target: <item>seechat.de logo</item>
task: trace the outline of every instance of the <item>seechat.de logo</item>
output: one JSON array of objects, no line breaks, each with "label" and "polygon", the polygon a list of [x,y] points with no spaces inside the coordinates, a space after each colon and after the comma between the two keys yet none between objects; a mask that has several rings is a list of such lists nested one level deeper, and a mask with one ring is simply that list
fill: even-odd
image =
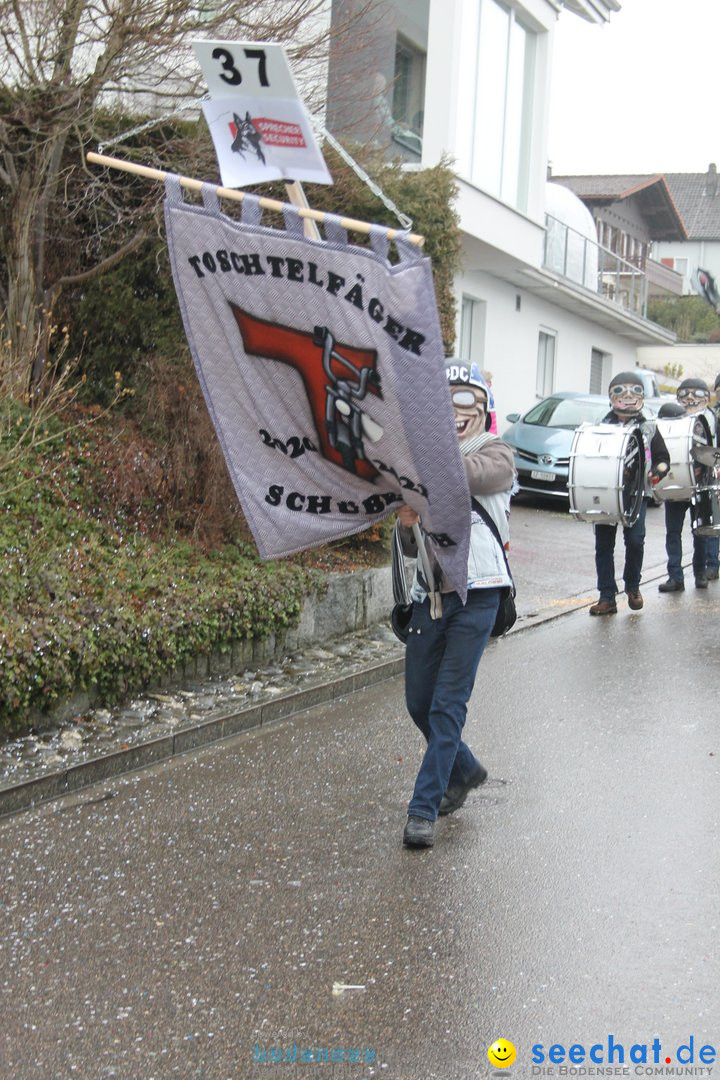
[{"label": "seechat.de logo", "polygon": [[[709,1075],[716,1058],[716,1048],[709,1043],[698,1047],[692,1035],[685,1044],[663,1048],[659,1037],[648,1043],[634,1043],[627,1048],[610,1034],[605,1042],[596,1042],[587,1046],[578,1042],[568,1044],[556,1042],[549,1045],[535,1044],[532,1048],[533,1075],[555,1075],[572,1076],[605,1073],[641,1076]],[[600,1070],[594,1067],[599,1066],[614,1066]]]}]

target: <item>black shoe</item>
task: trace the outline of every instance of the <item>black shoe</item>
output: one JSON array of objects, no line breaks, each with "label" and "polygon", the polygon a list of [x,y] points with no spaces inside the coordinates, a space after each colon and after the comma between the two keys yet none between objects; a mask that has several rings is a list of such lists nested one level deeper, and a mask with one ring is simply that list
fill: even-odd
[{"label": "black shoe", "polygon": [[669,578],[668,580],[660,584],[658,588],[661,593],[677,592],[684,591],[684,582]]},{"label": "black shoe", "polygon": [[449,785],[441,801],[438,812],[441,816],[455,812],[463,806],[470,791],[484,783],[488,775],[487,771],[481,764],[469,781],[464,784]]},{"label": "black shoe", "polygon": [[423,848],[428,848],[433,846],[434,840],[434,822],[428,819],[415,816],[408,816],[407,822],[403,834],[403,844],[410,847]]},{"label": "black shoe", "polygon": [[720,576],[720,571],[714,567],[710,569],[706,570],[706,576],[707,580],[717,580]]},{"label": "black shoe", "polygon": [[695,587],[698,589],[706,589],[708,586],[708,581],[707,577],[703,574],[695,577]]}]

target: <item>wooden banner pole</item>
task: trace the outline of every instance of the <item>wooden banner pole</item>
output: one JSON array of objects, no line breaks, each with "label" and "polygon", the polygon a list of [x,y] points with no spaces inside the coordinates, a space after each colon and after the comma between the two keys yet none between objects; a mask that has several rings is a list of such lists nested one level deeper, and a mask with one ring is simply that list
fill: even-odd
[{"label": "wooden banner pole", "polygon": [[[298,181],[293,181],[285,184],[286,190],[290,203],[299,208],[309,209],[309,206],[306,195],[301,183]],[[304,234],[307,239],[320,240],[321,238],[316,222],[308,218],[304,218]]]},{"label": "wooden banner pole", "polygon": [[[121,159],[112,158],[89,151],[85,156],[88,162],[104,167],[123,171],[149,179],[161,182],[169,175],[167,172]],[[308,207],[302,188],[296,181],[293,187],[300,188],[302,195],[290,194],[290,185],[287,185],[289,198],[298,208],[299,215],[306,220],[306,224],[318,222],[322,223],[327,215],[323,212]],[[372,227],[369,223],[344,217],[338,223],[347,230],[369,234]],[[217,186],[217,193],[219,197],[241,202],[244,196],[243,191]],[[200,192],[203,186],[203,181],[187,177],[179,176],[179,183],[187,189]],[[264,208],[281,212],[284,204],[277,200],[259,197],[259,204]],[[406,236],[410,242],[419,247],[424,244],[424,237],[418,234],[411,233]],[[406,235],[399,230],[386,228],[388,237],[391,241],[400,235]],[[295,203],[295,198],[303,200]]]}]

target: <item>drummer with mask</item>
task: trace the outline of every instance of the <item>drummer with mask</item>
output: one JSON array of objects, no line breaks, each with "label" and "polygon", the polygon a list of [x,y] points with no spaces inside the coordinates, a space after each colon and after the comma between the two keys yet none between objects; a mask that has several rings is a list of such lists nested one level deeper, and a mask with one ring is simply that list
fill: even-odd
[{"label": "drummer with mask", "polygon": [[[708,536],[706,546],[706,576],[708,580],[717,580],[720,576],[720,539],[717,535],[713,537]],[[713,415],[714,425],[711,429],[715,435],[715,445],[720,447],[720,373],[715,378],[714,386],[715,404],[710,410]]]},{"label": "drummer with mask", "polygon": [[[663,593],[684,591],[684,575],[682,563],[682,530],[686,514],[691,505],[689,500],[667,501],[665,503],[666,546],[668,579],[659,585],[659,591]],[[692,377],[682,381],[676,391],[677,402],[685,415],[699,415],[705,419],[714,443],[716,428],[716,419],[710,408],[710,391],[704,380]],[[708,578],[717,578],[717,540],[693,532],[693,558],[692,563],[696,589],[705,589],[708,585]]]},{"label": "drummer with mask", "polygon": [[[632,467],[644,470],[643,482],[649,495],[651,483],[657,483],[670,469],[670,457],[665,442],[653,421],[643,414],[644,388],[633,371],[624,371],[614,376],[609,383],[609,398],[611,409],[601,422],[616,425],[632,425],[640,428],[646,450],[646,461],[636,461]],[[588,609],[593,617],[617,613],[617,587],[615,577],[614,552],[618,525],[614,524],[595,524],[595,557],[599,600]],[[640,587],[644,551],[646,500],[642,499],[638,518],[632,526],[623,528],[625,551],[623,578],[629,608],[635,612],[643,608],[643,602]],[[627,474],[623,479],[627,484],[638,478]]]}]

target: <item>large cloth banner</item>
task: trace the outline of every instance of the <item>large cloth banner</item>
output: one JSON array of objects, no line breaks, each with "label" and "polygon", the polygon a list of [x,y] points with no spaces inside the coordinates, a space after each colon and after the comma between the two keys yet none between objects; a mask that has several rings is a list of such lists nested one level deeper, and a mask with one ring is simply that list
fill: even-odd
[{"label": "large cloth banner", "polygon": [[165,218],[172,269],[185,329],[203,391],[238,497],[262,558],[271,560],[369,528],[406,503],[419,513],[449,585],[465,597],[471,504],[443,365],[444,355],[429,261],[402,236],[396,243],[401,261],[391,266],[385,229],[372,227],[372,250],[349,245],[336,217],[325,220],[325,241],[306,239],[296,208],[285,208],[285,229],[262,227],[258,200],[248,195],[243,199],[242,223],[221,214],[215,186],[203,185],[203,206],[184,203],[177,176],[166,182]]}]

